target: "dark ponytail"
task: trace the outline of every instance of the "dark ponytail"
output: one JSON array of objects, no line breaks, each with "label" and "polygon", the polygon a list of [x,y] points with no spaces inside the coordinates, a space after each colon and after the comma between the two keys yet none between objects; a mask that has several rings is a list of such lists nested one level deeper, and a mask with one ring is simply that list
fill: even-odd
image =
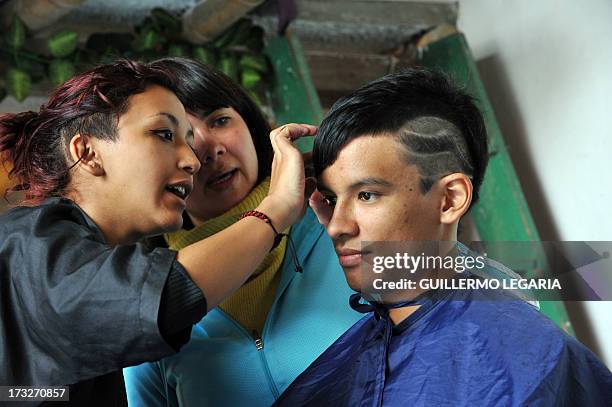
[{"label": "dark ponytail", "polygon": [[48,127],[49,118],[45,119],[45,115],[29,111],[22,113],[0,115],[0,156],[5,169],[9,164],[12,168],[9,173],[9,178],[15,180],[17,185],[7,190],[9,192],[21,190],[25,192],[24,204],[35,204],[47,197],[60,195],[69,182],[67,161],[58,147],[58,137],[53,130]]}]

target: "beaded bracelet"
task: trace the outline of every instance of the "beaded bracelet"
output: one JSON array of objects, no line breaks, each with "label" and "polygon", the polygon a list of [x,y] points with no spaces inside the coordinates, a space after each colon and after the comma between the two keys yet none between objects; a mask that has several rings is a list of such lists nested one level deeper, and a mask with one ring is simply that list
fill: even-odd
[{"label": "beaded bracelet", "polygon": [[266,223],[269,224],[275,234],[274,238],[274,242],[272,247],[269,252],[271,252],[279,245],[282,239],[285,235],[283,233],[279,233],[273,224],[269,216],[262,212],[255,210],[252,210],[245,212],[240,215],[239,220],[243,219],[246,217],[253,216],[258,218],[262,220]]}]

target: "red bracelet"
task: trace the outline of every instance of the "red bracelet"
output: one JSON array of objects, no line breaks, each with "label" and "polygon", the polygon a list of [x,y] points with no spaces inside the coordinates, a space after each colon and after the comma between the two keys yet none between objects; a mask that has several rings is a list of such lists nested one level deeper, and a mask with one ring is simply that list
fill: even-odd
[{"label": "red bracelet", "polygon": [[285,234],[278,232],[274,226],[269,216],[262,212],[255,210],[251,210],[246,212],[245,212],[240,215],[239,220],[243,219],[247,217],[252,216],[256,217],[262,220],[266,223],[269,224],[275,234],[273,246],[270,250],[270,252],[274,250],[280,243]]}]

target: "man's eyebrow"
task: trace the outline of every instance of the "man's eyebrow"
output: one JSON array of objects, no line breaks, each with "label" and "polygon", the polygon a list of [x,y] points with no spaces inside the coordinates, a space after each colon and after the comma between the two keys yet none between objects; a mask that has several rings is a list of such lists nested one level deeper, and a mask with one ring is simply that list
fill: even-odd
[{"label": "man's eyebrow", "polygon": [[[349,186],[349,189],[358,189],[365,186],[393,187],[393,184],[383,179],[379,178],[372,177],[368,177],[357,181]],[[321,193],[325,193],[334,194],[334,192],[324,184],[320,181],[317,181],[317,188]]]},{"label": "man's eyebrow", "polygon": [[149,117],[154,117],[161,116],[165,117],[171,121],[174,126],[178,127],[179,123],[178,119],[173,115],[169,113],[165,112],[160,112]]},{"label": "man's eyebrow", "polygon": [[379,178],[364,178],[350,185],[349,189],[355,189],[366,186],[372,186],[391,187],[392,185],[391,183],[383,179]]}]

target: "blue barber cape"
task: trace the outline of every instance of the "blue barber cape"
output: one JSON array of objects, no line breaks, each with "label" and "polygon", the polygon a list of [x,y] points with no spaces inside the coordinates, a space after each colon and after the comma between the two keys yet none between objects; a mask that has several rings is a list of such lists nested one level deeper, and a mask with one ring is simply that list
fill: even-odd
[{"label": "blue barber cape", "polygon": [[353,326],[304,371],[277,400],[276,406],[551,406],[612,406],[612,374],[593,353],[576,340],[559,329],[533,306],[502,291],[456,290],[427,292],[416,301],[421,307],[395,327],[388,317],[387,310],[379,304],[362,304],[358,293],[351,298],[353,308],[369,314]]}]

